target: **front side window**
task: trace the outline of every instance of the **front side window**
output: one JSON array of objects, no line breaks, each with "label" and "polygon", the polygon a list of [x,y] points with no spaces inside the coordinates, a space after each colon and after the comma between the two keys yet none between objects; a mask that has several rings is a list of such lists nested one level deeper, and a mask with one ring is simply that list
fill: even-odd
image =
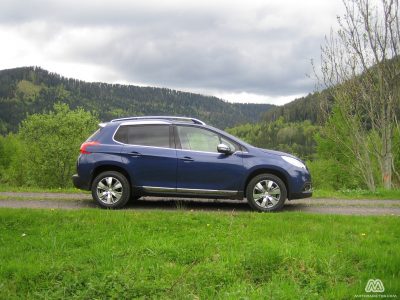
[{"label": "front side window", "polygon": [[120,126],[114,137],[116,141],[127,144],[148,146],[170,148],[169,125],[127,125],[125,126]]},{"label": "front side window", "polygon": [[195,127],[183,126],[177,126],[178,134],[182,149],[187,150],[201,151],[210,152],[218,152],[217,147],[221,142],[227,145],[234,151],[238,150],[238,146],[237,146],[223,137],[211,131]]}]

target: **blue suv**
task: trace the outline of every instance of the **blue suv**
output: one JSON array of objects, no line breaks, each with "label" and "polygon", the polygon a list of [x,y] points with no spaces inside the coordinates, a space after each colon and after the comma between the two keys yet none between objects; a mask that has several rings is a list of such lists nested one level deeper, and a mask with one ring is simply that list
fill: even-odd
[{"label": "blue suv", "polygon": [[259,211],[274,211],[282,208],[286,199],[293,200],[312,196],[310,173],[304,163],[296,157],[286,153],[256,148],[225,132],[207,125],[198,119],[179,117],[154,116],[117,119],[101,124],[99,129],[82,145],[77,163],[77,174],[73,176],[73,183],[78,188],[91,191],[93,197],[102,208],[121,208],[131,199],[137,199],[144,195],[161,196],[241,199],[246,198],[252,208]]}]

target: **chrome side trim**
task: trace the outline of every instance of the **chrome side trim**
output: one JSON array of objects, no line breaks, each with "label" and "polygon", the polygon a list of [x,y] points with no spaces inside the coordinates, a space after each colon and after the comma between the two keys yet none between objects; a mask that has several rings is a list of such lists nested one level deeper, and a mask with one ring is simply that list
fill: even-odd
[{"label": "chrome side trim", "polygon": [[[112,135],[112,139],[115,143],[126,146],[133,146],[149,148],[163,149],[172,150],[176,151],[177,149],[176,148],[166,147],[148,146],[144,145],[128,144],[123,143],[118,141],[114,138],[116,134],[121,126],[126,126],[128,125],[120,124],[119,125]],[[155,125],[165,125],[169,127],[171,125],[167,123],[161,123],[159,124],[152,124]],[[142,125],[140,124],[133,124],[136,125]]]},{"label": "chrome side trim", "polygon": [[[217,152],[201,151],[196,150],[180,149],[176,148],[177,151],[179,151],[191,152],[202,153],[213,154],[220,155],[224,153]],[[239,150],[234,152],[233,153],[228,155],[229,156],[239,153],[246,153],[248,152],[244,152]],[[224,155],[226,155],[225,153]]]},{"label": "chrome side trim", "polygon": [[147,186],[142,186],[142,189],[147,192],[176,192],[176,188],[161,187]]},{"label": "chrome side trim", "polygon": [[[181,149],[177,148],[150,146],[141,145],[131,144],[126,144],[118,141],[114,138],[117,132],[121,126],[127,126],[123,124],[120,124],[114,132],[112,138],[112,140],[116,143],[121,145],[132,146],[149,148],[164,149],[178,151],[194,152],[199,153],[204,153],[220,155],[223,153],[215,152],[201,151],[193,150]],[[233,155],[237,153],[247,153],[240,150],[238,150],[229,155]],[[163,124],[159,123],[161,124],[154,124],[157,125],[164,125],[164,122]],[[133,124],[136,125],[141,125],[139,124]]]},{"label": "chrome side trim", "polygon": [[[121,126],[138,125],[166,125],[171,126],[171,124],[167,123],[159,122],[161,123],[153,123],[149,124],[143,123],[136,123],[130,124],[129,122],[125,122],[118,125],[118,126],[114,131],[113,135],[112,136],[112,140],[116,143],[121,145],[132,146],[133,146],[162,149],[167,149],[179,151],[194,152],[200,153],[217,154],[219,155],[223,153],[216,152],[200,151],[196,150],[182,149],[177,148],[165,147],[148,146],[142,145],[126,144],[115,140],[115,136]],[[222,135],[225,138],[229,140],[234,143],[238,144],[245,149],[246,149],[243,145],[229,138],[224,135],[219,133],[212,130],[206,129],[216,134]],[[248,153],[247,151],[239,150],[238,150],[233,153],[229,155],[233,155],[239,153]],[[202,127],[192,126],[193,127],[201,128]],[[187,126],[186,124],[182,126]]]},{"label": "chrome side trim", "polygon": [[206,195],[213,195],[226,196],[237,195],[238,191],[230,190],[220,190],[198,189],[176,188],[161,187],[147,186],[142,186],[143,190],[147,192],[152,192],[163,193],[173,192],[178,194],[193,195],[191,194]]},{"label": "chrome side trim", "polygon": [[197,189],[193,189],[177,188],[177,192],[183,194],[192,194],[211,195],[217,195],[226,196],[235,195],[239,192],[238,191],[228,190],[217,190]]}]

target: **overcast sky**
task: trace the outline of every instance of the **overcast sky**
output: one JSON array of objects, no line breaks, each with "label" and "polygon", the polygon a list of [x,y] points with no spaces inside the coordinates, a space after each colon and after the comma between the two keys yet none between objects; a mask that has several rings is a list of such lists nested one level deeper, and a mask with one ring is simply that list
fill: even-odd
[{"label": "overcast sky", "polygon": [[87,0],[0,0],[0,69],[28,66],[38,66],[65,76],[85,80],[164,87],[217,96],[229,101],[282,104],[313,91],[315,82],[306,75],[312,74],[311,59],[319,59],[321,45],[325,36],[336,23],[336,16],[342,12],[342,0],[248,0],[244,1],[224,0],[181,1]]}]

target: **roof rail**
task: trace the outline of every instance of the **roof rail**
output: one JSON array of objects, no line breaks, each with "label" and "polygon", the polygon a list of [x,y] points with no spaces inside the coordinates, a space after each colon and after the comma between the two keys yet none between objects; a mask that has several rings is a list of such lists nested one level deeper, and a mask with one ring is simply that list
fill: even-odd
[{"label": "roof rail", "polygon": [[111,122],[115,122],[133,120],[152,120],[156,119],[161,120],[170,120],[187,121],[191,122],[195,124],[206,125],[204,122],[195,118],[184,117],[166,116],[140,116],[138,117],[132,117],[120,118],[111,120]]}]

